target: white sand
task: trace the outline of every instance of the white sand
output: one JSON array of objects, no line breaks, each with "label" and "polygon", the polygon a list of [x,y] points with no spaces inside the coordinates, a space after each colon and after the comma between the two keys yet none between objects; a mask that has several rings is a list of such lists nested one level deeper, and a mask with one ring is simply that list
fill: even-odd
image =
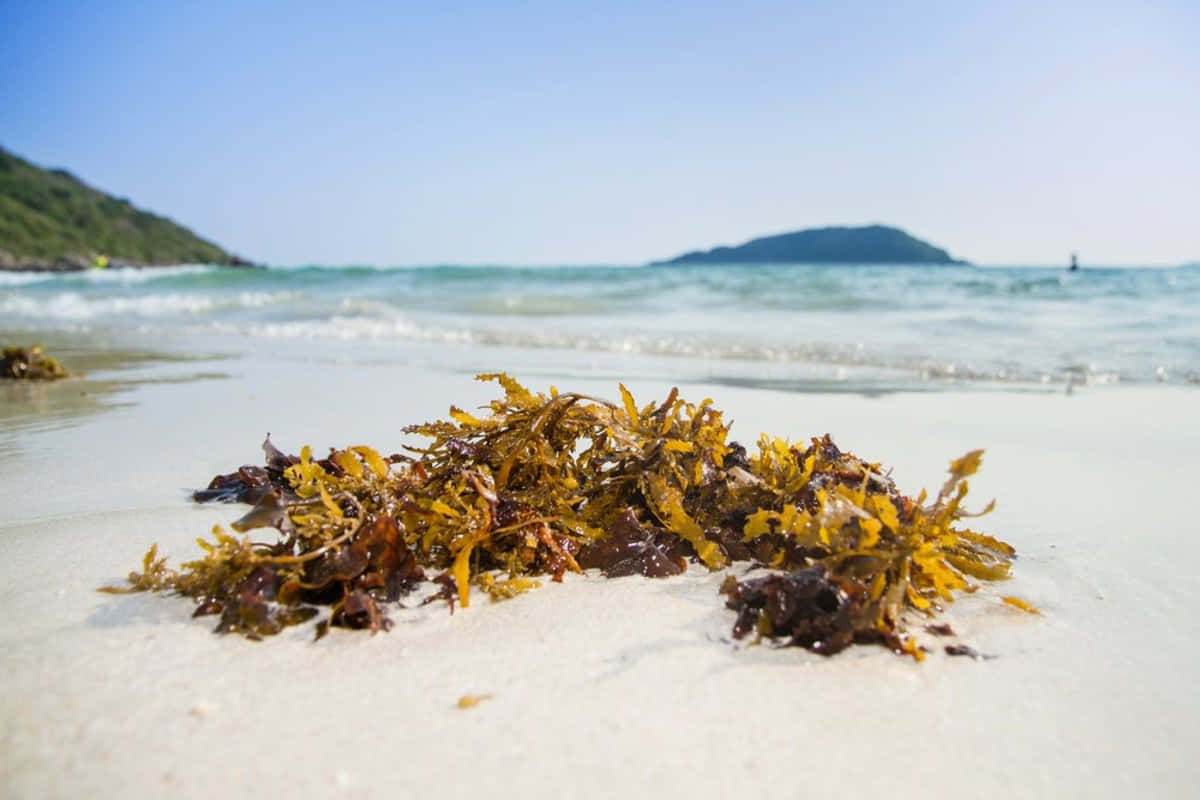
[{"label": "white sand", "polygon": [[[892,465],[901,488],[937,487],[948,459],[980,445],[989,453],[971,496],[1000,498],[1000,510],[979,525],[1019,547],[1014,579],[955,604],[948,617],[964,640],[996,658],[980,662],[935,653],[921,665],[866,646],[826,659],[796,649],[734,648],[727,637],[733,619],[715,592],[722,576],[695,571],[677,580],[573,578],[514,600],[447,613],[442,606],[393,614],[394,631],[376,636],[336,631],[316,645],[305,627],[260,644],[210,634],[211,620],[191,620],[191,601],[147,596],[111,597],[91,591],[126,574],[152,540],[176,561],[194,554],[193,538],[240,513],[236,507],[192,507],[179,490],[258,457],[257,444],[268,429],[282,447],[399,443],[398,427],[493,393],[463,376],[370,366],[322,367],[266,361],[227,363],[232,379],[145,386],[125,398],[133,404],[81,419],[70,428],[11,427],[0,442],[0,479],[5,487],[0,550],[0,795],[8,797],[333,797],[865,796],[1066,797],[1190,796],[1200,778],[1200,697],[1191,678],[1199,650],[1195,457],[1200,449],[1196,391],[1116,388],[1064,394],[798,395],[684,385],[686,396],[711,395],[733,418],[744,442],[762,430],[799,437],[831,431],[842,446]],[[1021,595],[1046,611],[1036,618],[998,603],[1000,592]],[[291,392],[315,378],[339,381],[297,405]],[[454,705],[467,692],[493,697],[468,711]],[[662,396],[665,385],[632,386],[639,397]],[[612,384],[582,382],[583,389],[613,395]]]}]

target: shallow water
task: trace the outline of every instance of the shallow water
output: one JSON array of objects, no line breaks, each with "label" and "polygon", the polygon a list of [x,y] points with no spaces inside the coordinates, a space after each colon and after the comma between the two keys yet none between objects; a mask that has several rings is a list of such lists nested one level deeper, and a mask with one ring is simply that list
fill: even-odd
[{"label": "shallow water", "polygon": [[0,334],[6,339],[52,338],[172,347],[185,353],[214,349],[232,353],[264,348],[307,352],[380,361],[449,363],[446,348],[485,369],[500,367],[527,374],[551,365],[555,373],[639,375],[785,389],[862,391],[929,390],[968,386],[1134,383],[1197,384],[1200,376],[1200,269],[1096,269],[1070,273],[1057,269],[893,266],[706,265],[696,266],[515,268],[442,266],[392,269],[318,267],[236,270],[199,266],[151,270],[118,270],[60,275],[0,274]]}]

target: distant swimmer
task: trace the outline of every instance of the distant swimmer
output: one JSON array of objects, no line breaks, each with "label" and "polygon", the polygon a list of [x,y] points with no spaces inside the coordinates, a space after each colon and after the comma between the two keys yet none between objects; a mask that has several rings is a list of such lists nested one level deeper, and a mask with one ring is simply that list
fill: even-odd
[{"label": "distant swimmer", "polygon": [[1077,256],[1076,252],[1071,254],[1070,262],[1069,271],[1076,271],[1079,269]]}]

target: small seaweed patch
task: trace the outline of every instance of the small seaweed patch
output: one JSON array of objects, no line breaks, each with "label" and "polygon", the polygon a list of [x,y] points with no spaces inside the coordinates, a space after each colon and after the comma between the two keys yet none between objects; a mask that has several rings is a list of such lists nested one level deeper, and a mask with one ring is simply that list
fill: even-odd
[{"label": "small seaweed patch", "polygon": [[[307,446],[295,457],[264,441],[265,463],[215,477],[194,499],[251,504],[230,532],[215,526],[200,558],[172,571],[152,546],[124,591],[170,591],[195,599],[197,615],[217,615],[217,630],[259,639],[322,614],[318,638],[332,626],[376,631],[390,627],[389,607],[420,586],[429,586],[424,602],[470,605],[473,587],[499,600],[538,587],[540,575],[559,582],[565,573],[594,568],[609,576],[670,577],[695,561],[715,571],[740,561],[770,569],[761,578],[726,580],[722,590],[736,616],[733,637],[754,633],[829,655],[856,643],[877,643],[919,659],[923,651],[905,631],[905,618],[931,618],[959,593],[974,591],[976,581],[1006,578],[1015,551],[1006,543],[964,526],[967,480],[980,466],[982,450],[951,462],[948,479],[935,496],[905,497],[882,467],[840,450],[828,435],[800,444],[762,435],[752,453],[728,438],[728,426],[709,400],[690,404],[673,389],[664,401],[639,406],[623,385],[619,404],[577,393],[533,393],[505,374],[479,376],[499,383],[505,392],[480,416],[452,406],[447,419],[404,429],[428,438],[428,445],[390,456],[357,444],[316,459]],[[274,528],[275,541],[254,541],[246,532]]]},{"label": "small seaweed patch", "polygon": [[0,378],[7,379],[43,381],[57,380],[68,376],[68,372],[56,359],[45,354],[41,345],[26,347],[3,347],[3,356],[0,360]]}]

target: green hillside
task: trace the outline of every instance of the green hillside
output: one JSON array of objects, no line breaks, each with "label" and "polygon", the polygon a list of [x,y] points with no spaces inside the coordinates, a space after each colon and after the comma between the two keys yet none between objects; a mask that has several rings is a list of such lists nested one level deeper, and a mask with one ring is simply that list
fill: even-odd
[{"label": "green hillside", "polygon": [[690,252],[662,263],[672,264],[803,263],[952,264],[966,263],[952,258],[946,251],[894,227],[873,225],[860,227],[830,227],[810,229],[754,239],[736,247],[717,247],[710,250]]},{"label": "green hillside", "polygon": [[125,199],[113,197],[88,186],[64,170],[44,170],[0,148],[0,269],[75,269],[89,267],[102,255],[112,263],[142,266],[187,263],[235,264],[241,262],[223,249],[165,218],[136,208]]}]

